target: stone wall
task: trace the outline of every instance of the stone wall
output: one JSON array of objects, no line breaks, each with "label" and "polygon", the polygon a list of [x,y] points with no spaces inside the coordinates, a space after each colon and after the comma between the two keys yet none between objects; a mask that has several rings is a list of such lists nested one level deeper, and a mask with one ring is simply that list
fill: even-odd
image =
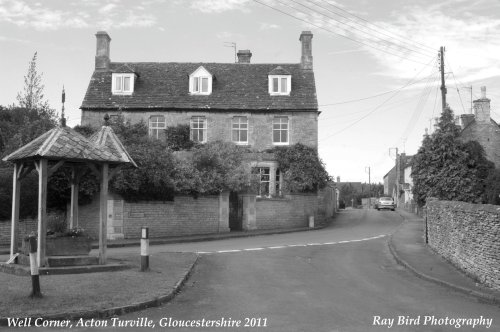
[{"label": "stone wall", "polygon": [[[162,111],[146,112],[141,110],[122,113],[125,119],[129,120],[133,123],[143,121],[147,124],[151,116],[156,116],[161,115],[165,117],[166,127],[175,126],[179,124],[190,124],[190,120],[192,116],[204,116],[207,120],[207,137],[208,141],[214,141],[218,140],[227,141],[231,141],[232,129],[232,118],[235,116],[246,116],[248,119],[248,146],[256,149],[260,151],[273,147],[273,120],[276,115],[289,117],[289,141],[290,145],[300,143],[312,147],[317,148],[318,143],[318,117],[317,112],[299,111],[289,112],[285,111],[277,113],[275,112],[251,112],[209,111],[178,111],[172,110],[161,112]],[[96,127],[102,125],[104,112],[82,110],[82,125],[90,125]],[[109,115],[114,115],[118,114],[117,112],[109,111]]]},{"label": "stone wall", "polygon": [[[228,206],[227,194],[222,197],[216,196],[202,196],[195,198],[188,196],[176,196],[174,201],[164,201],[123,202],[123,234],[125,238],[140,238],[140,231],[142,226],[150,227],[150,237],[152,238],[226,232],[228,231]],[[88,234],[95,239],[99,237],[99,200],[97,196],[90,205],[81,206],[79,210],[79,226],[85,229]],[[119,199],[116,195],[109,199]]]},{"label": "stone wall", "polygon": [[318,214],[319,200],[316,194],[295,194],[291,195],[287,195],[283,198],[270,199],[266,198],[261,199],[257,198],[255,205],[256,215],[256,229],[278,229],[283,228],[308,227],[309,216],[314,216],[316,223],[324,221],[324,217],[320,221]]},{"label": "stone wall", "polygon": [[445,258],[473,278],[494,289],[500,290],[500,206],[490,205],[471,204],[462,202],[443,201],[431,200],[426,204],[426,211],[427,225],[426,229],[429,246]]},{"label": "stone wall", "polygon": [[465,128],[460,135],[463,141],[467,142],[473,140],[478,141],[484,149],[486,154],[487,159],[495,163],[495,168],[500,168],[500,149],[497,148],[500,144],[500,129],[496,123],[490,122],[474,122]]}]

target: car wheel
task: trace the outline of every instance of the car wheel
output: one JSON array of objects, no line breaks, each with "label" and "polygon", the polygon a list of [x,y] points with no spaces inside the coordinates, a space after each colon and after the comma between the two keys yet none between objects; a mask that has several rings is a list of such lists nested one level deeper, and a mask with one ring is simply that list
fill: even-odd
[{"label": "car wheel", "polygon": [[391,211],[395,211],[395,209],[391,209]]}]

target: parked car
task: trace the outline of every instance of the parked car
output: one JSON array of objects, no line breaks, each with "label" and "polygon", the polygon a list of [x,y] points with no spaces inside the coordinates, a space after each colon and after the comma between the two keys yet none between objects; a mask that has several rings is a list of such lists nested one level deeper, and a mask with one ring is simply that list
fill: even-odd
[{"label": "parked car", "polygon": [[375,207],[377,210],[386,209],[390,209],[393,211],[394,211],[396,206],[393,198],[391,197],[380,197],[377,201],[375,205]]}]

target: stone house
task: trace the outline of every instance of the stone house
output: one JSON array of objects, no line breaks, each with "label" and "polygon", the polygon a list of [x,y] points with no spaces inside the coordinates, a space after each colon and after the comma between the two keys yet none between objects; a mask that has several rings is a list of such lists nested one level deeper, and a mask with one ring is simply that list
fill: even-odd
[{"label": "stone house", "polygon": [[[241,50],[237,53],[238,59],[237,63],[121,62],[112,62],[110,56],[110,36],[105,32],[101,31],[96,34],[97,41],[94,71],[81,106],[81,125],[101,126],[104,114],[108,114],[111,118],[121,116],[133,123],[143,121],[148,124],[150,137],[162,140],[165,128],[182,124],[190,125],[190,140],[202,143],[221,140],[250,148],[253,152],[249,161],[260,176],[261,185],[257,195],[239,195],[232,192],[230,196],[216,199],[214,204],[224,204],[229,199],[229,217],[214,217],[213,227],[200,232],[223,231],[242,229],[294,227],[306,225],[307,216],[316,215],[316,202],[332,195],[316,195],[312,198],[305,195],[287,195],[281,192],[282,182],[279,166],[271,154],[264,152],[273,147],[300,143],[318,149],[318,108],[313,67],[312,42],[313,34],[304,30],[299,37],[301,53],[300,63],[251,63],[252,53],[248,50]],[[148,209],[135,213],[132,208],[118,198],[113,198],[110,208],[116,207],[123,218],[145,218]],[[201,228],[193,224],[185,233],[193,234]],[[215,209],[214,213],[225,213],[223,209]],[[195,218],[204,217],[196,214]]]},{"label": "stone house", "polygon": [[481,89],[481,98],[473,101],[474,114],[464,114],[460,115],[460,125],[462,130],[460,135],[464,142],[475,140],[480,143],[486,153],[487,159],[493,162],[496,168],[500,168],[500,127],[491,117],[490,99],[486,98],[486,88],[484,85]]}]

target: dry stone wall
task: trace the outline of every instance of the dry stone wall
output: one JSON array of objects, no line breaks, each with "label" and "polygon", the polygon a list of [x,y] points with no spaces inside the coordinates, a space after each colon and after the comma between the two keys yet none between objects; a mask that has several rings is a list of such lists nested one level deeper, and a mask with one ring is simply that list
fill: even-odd
[{"label": "dry stone wall", "polygon": [[426,214],[427,222],[426,233],[429,246],[445,258],[470,276],[489,287],[500,290],[500,206],[491,205],[471,204],[462,202],[430,200],[426,206]]}]

